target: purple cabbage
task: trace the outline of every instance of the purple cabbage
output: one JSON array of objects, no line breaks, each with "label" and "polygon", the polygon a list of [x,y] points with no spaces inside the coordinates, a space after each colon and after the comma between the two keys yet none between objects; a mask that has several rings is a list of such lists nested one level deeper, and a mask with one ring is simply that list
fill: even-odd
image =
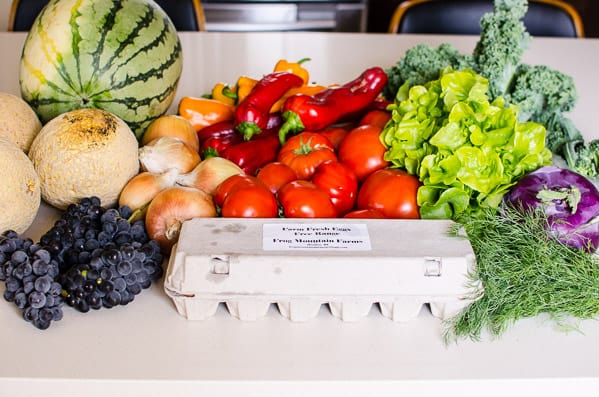
[{"label": "purple cabbage", "polygon": [[524,176],[518,182],[504,198],[504,202],[525,210],[542,209],[547,216],[551,234],[563,242],[576,248],[591,252],[596,251],[599,245],[599,191],[593,183],[583,176],[571,170],[554,166],[545,166]]}]

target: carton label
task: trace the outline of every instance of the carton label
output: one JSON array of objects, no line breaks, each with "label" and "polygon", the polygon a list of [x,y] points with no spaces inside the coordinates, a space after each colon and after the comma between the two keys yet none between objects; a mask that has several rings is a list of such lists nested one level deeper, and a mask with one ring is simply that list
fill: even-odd
[{"label": "carton label", "polygon": [[269,224],[267,223],[263,225],[263,250],[268,251],[279,250],[332,250],[365,251],[371,250],[371,245],[367,224],[327,223],[301,224],[297,223],[275,223]]}]

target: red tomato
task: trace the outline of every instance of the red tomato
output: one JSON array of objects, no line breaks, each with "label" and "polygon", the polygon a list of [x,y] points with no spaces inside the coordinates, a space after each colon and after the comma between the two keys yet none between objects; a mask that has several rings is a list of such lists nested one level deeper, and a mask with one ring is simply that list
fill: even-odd
[{"label": "red tomato", "polygon": [[319,165],[316,169],[311,181],[322,190],[327,193],[337,212],[337,216],[342,216],[353,208],[357,197],[358,183],[357,178],[353,172],[345,165],[336,161],[328,161]]},{"label": "red tomato", "polygon": [[383,158],[386,152],[386,148],[381,142],[379,137],[381,132],[381,128],[369,125],[363,125],[355,128],[349,132],[341,142],[338,149],[338,160],[348,166],[356,175],[360,181],[364,180],[368,175],[377,170],[387,167],[389,163]]},{"label": "red tomato", "polygon": [[363,209],[359,210],[355,210],[348,213],[344,215],[344,218],[351,218],[372,219],[383,219],[385,218],[383,214],[377,210],[371,209]]},{"label": "red tomato", "polygon": [[358,193],[357,206],[358,209],[373,209],[381,212],[387,218],[419,219],[419,208],[417,204],[417,191],[421,184],[417,178],[400,169],[382,169],[374,172],[365,180]]},{"label": "red tomato", "polygon": [[391,112],[385,110],[379,109],[373,109],[366,113],[359,121],[359,125],[369,125],[377,127],[382,130],[391,118]]},{"label": "red tomato", "polygon": [[337,212],[328,195],[311,182],[304,180],[297,180],[289,183],[282,187],[278,193],[279,202],[283,208],[284,216],[290,218],[333,218],[337,216]]},{"label": "red tomato", "polygon": [[278,205],[274,194],[260,181],[256,177],[245,175],[234,175],[219,185],[215,194],[215,202],[222,199],[221,210],[221,216],[226,217],[259,218],[273,218],[278,216]]},{"label": "red tomato", "polygon": [[244,185],[251,185],[257,183],[257,179],[249,175],[245,174],[237,174],[229,177],[219,184],[215,190],[213,196],[213,200],[216,206],[222,206],[226,198],[231,191]]},{"label": "red tomato", "polygon": [[282,146],[278,155],[278,161],[288,165],[296,174],[298,179],[308,180],[313,174],[317,166],[328,160],[337,160],[333,144],[323,134],[312,132],[303,132],[292,137]]},{"label": "red tomato", "polygon": [[254,185],[244,185],[232,191],[225,200],[221,208],[221,217],[227,217],[256,218],[274,218],[278,216],[278,205],[274,194],[268,188],[263,185],[256,184]]},{"label": "red tomato", "polygon": [[276,193],[281,187],[287,183],[297,179],[297,176],[291,168],[285,164],[280,162],[273,162],[266,165],[258,171],[257,178],[265,184],[269,188],[271,192]]},{"label": "red tomato", "polygon": [[334,148],[337,149],[340,143],[348,132],[348,129],[339,127],[331,127],[326,129],[319,132],[320,134],[325,136],[332,143]]}]

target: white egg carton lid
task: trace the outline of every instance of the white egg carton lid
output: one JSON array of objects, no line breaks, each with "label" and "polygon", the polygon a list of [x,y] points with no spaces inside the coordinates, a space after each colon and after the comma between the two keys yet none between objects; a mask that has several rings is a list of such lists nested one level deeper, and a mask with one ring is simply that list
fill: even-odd
[{"label": "white egg carton lid", "polygon": [[[251,321],[263,317],[273,303],[282,315],[292,321],[307,321],[316,316],[322,305],[328,305],[331,313],[344,321],[357,321],[366,316],[374,305],[379,305],[381,314],[395,321],[406,321],[417,316],[423,305],[429,305],[434,316],[444,319],[454,315],[473,300],[473,286],[468,274],[474,270],[475,256],[468,239],[448,235],[452,221],[435,220],[291,219],[287,218],[265,219],[199,218],[184,222],[179,238],[170,255],[164,283],[165,292],[173,301],[178,312],[188,320],[201,320],[213,316],[220,304],[225,304],[230,314],[242,320]],[[481,287],[474,286],[475,293]]]}]

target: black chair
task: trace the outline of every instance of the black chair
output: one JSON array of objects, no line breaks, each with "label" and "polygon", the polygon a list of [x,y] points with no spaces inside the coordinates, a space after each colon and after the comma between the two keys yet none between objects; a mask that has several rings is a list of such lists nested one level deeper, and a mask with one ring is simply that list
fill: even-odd
[{"label": "black chair", "polygon": [[[484,14],[493,10],[493,0],[407,0],[399,4],[394,12],[387,33],[459,34],[479,35],[481,31],[480,20]],[[583,23],[577,11],[571,5],[559,0],[529,0],[528,11],[523,20],[528,32],[533,36],[573,37],[575,38],[584,37]]]},{"label": "black chair", "polygon": [[[200,0],[154,0],[167,14],[178,31],[206,31],[204,12]],[[13,0],[10,11],[8,31],[29,31],[36,17],[49,0]]]}]

